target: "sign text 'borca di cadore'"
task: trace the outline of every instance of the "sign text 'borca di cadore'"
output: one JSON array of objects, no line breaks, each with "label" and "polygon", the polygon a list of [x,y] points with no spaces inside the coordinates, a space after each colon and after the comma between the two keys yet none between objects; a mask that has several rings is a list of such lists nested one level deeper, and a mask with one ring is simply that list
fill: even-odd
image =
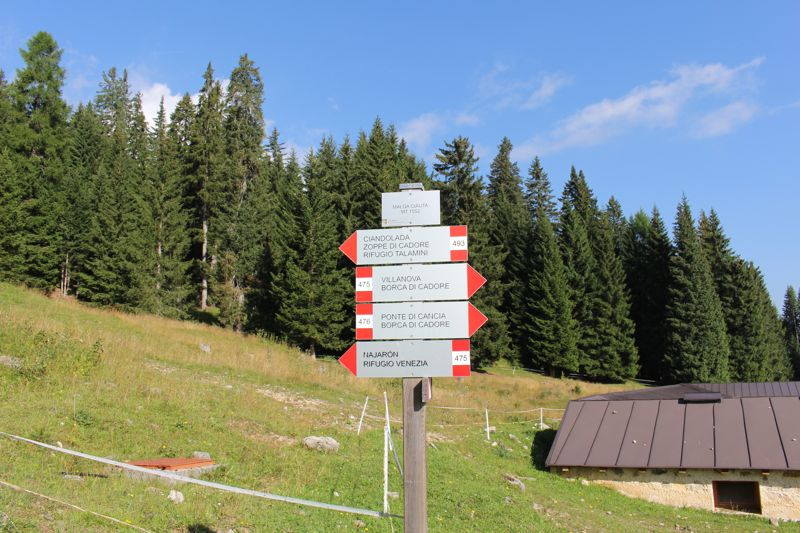
[{"label": "sign text 'borca di cadore'", "polygon": [[[488,319],[468,299],[486,283],[485,278],[468,264],[468,228],[463,225],[441,226],[439,191],[425,191],[421,184],[401,184],[400,191],[382,195],[382,229],[357,229],[338,249],[356,264],[354,293],[356,342],[338,360],[351,373],[360,378],[403,378],[403,436],[404,526],[407,533],[423,533],[427,531],[427,481],[425,419],[425,405],[431,398],[431,377],[462,378],[470,375],[470,338]],[[385,454],[389,446],[385,432]]]}]

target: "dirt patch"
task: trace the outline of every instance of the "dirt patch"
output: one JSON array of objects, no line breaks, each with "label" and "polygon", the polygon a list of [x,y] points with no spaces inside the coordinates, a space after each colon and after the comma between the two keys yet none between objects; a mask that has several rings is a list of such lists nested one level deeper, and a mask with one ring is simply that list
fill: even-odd
[{"label": "dirt patch", "polygon": [[253,441],[267,444],[278,447],[288,447],[297,445],[299,443],[298,439],[290,436],[282,435],[272,432],[262,431],[258,424],[254,422],[243,420],[235,420],[228,423],[229,427],[236,430],[248,439]]},{"label": "dirt patch", "polygon": [[428,432],[426,438],[428,444],[434,443],[449,443],[454,441],[446,436],[442,434],[434,432]]},{"label": "dirt patch", "polygon": [[274,387],[261,387],[256,389],[256,392],[276,401],[302,409],[315,411],[330,406],[329,403],[319,399],[307,398],[280,388]]}]

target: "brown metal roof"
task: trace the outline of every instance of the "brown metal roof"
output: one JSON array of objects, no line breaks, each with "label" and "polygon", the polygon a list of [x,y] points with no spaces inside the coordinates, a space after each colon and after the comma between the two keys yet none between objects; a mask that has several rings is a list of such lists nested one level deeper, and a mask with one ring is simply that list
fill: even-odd
[{"label": "brown metal roof", "polygon": [[800,470],[800,382],[779,383],[685,384],[593,396],[570,402],[547,459],[547,466],[577,466],[642,468]]},{"label": "brown metal roof", "polygon": [[580,401],[623,400],[668,399],[680,399],[689,394],[720,393],[723,398],[768,397],[783,397],[800,396],[800,382],[770,382],[766,383],[737,383],[715,384],[680,384],[631,390],[597,395],[581,398]]}]

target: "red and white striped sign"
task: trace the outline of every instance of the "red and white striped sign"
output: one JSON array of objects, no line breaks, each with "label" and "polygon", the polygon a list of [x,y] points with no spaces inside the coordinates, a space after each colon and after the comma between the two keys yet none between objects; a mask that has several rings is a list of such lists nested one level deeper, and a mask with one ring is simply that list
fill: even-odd
[{"label": "red and white striped sign", "polygon": [[360,303],[367,302],[467,300],[486,283],[486,279],[467,263],[442,263],[438,264],[414,265],[360,266],[355,268],[355,300]]},{"label": "red and white striped sign", "polygon": [[369,230],[359,230],[353,233],[339,248],[349,259],[358,265],[373,265],[419,263],[464,262],[468,260],[468,235],[466,226],[420,226],[416,227],[389,228]]},{"label": "red and white striped sign", "polygon": [[438,301],[436,302],[413,302],[356,304],[356,340],[469,338],[489,319],[470,303],[465,301]]},{"label": "red and white striped sign", "polygon": [[339,362],[353,374],[358,377],[384,378],[405,377],[470,377],[470,342],[467,338],[456,340],[412,340],[390,341],[360,341],[354,344],[339,358]]}]

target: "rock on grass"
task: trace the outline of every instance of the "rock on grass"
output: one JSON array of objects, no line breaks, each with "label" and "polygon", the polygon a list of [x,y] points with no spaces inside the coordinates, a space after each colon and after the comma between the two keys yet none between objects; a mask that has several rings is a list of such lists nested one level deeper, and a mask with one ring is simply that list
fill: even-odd
[{"label": "rock on grass", "polygon": [[330,437],[310,436],[304,438],[302,442],[304,446],[310,449],[330,453],[339,451],[340,444],[334,439]]}]

